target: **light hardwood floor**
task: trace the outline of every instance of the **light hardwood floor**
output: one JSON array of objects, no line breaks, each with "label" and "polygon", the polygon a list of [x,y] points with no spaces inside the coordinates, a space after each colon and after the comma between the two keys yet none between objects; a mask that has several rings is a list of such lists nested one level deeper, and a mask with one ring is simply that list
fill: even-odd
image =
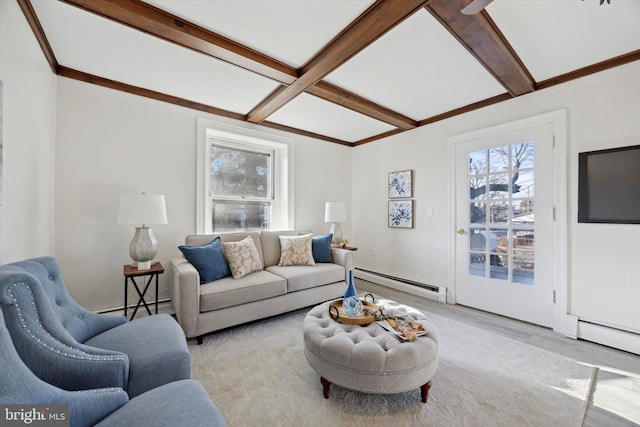
[{"label": "light hardwood floor", "polygon": [[458,305],[447,305],[365,281],[357,279],[356,286],[360,294],[368,292],[412,306],[427,314],[431,312],[438,315],[486,329],[498,334],[592,365],[598,368],[591,397],[586,410],[583,426],[588,427],[640,426],[640,356],[586,341],[569,339],[546,328]]}]

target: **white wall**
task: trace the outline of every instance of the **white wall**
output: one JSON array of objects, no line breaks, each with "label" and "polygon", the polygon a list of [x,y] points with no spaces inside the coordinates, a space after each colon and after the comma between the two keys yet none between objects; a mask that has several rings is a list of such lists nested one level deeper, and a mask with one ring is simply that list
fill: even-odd
[{"label": "white wall", "polygon": [[0,1],[0,78],[3,82],[4,89],[3,110],[3,154],[2,177],[4,194],[3,204],[0,208],[0,264],[38,256],[52,255],[54,246],[53,209],[54,203],[53,196],[55,121],[56,78],[48,64],[34,36],[16,2]]},{"label": "white wall", "polygon": [[[447,137],[519,119],[565,108],[568,112],[568,224],[569,313],[585,318],[640,331],[640,225],[624,225],[577,224],[577,158],[579,152],[603,148],[640,144],[640,61],[518,98],[355,148],[353,154],[353,226],[354,244],[359,247],[356,258],[357,267],[426,283],[450,286],[447,273],[448,245],[450,236],[448,202]],[[413,168],[415,175],[416,224],[414,229],[388,229],[387,224],[387,197],[386,182],[388,172]],[[427,208],[433,208],[433,217],[427,217]]]},{"label": "white wall", "polygon": [[[158,259],[167,269],[169,260],[179,254],[177,246],[183,243],[185,235],[195,233],[196,137],[196,118],[202,117],[223,123],[284,135],[278,131],[210,115],[184,108],[60,77],[58,84],[58,117],[56,159],[56,256],[61,265],[66,283],[73,297],[83,306],[96,310],[123,306],[123,265],[129,262],[128,247],[134,231],[133,227],[116,225],[120,193],[143,192],[165,194],[169,224],[153,226],[159,247]],[[295,228],[310,228],[319,233],[328,231],[329,225],[324,223],[324,202],[331,200],[351,200],[351,148],[295,135],[287,134],[294,139]],[[161,276],[160,298],[168,298],[168,272]]]},{"label": "white wall", "polygon": [[[357,267],[402,278],[435,285],[446,285],[447,279],[446,265],[448,236],[445,231],[448,215],[448,193],[446,164],[447,156],[446,146],[439,141],[446,139],[446,133],[441,132],[442,126],[436,124],[429,127],[403,133],[396,137],[363,145],[354,149],[352,177],[354,185],[352,206],[353,212],[354,245],[359,248],[354,259]],[[415,221],[413,229],[392,229],[387,226],[388,200],[388,172],[414,170],[414,178]],[[429,208],[434,212],[432,217],[426,216]]]}]

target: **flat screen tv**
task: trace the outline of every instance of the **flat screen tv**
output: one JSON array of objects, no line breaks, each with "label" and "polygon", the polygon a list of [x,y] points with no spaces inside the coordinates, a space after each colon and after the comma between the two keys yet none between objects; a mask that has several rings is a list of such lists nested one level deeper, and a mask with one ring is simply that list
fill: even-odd
[{"label": "flat screen tv", "polygon": [[609,223],[640,224],[640,145],[579,153],[578,222],[587,223]]}]

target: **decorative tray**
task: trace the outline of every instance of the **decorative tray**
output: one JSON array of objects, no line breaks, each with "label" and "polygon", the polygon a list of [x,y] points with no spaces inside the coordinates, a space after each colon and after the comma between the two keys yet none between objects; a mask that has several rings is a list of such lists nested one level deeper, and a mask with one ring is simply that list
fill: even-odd
[{"label": "decorative tray", "polygon": [[377,322],[380,326],[396,335],[400,339],[403,341],[413,341],[420,336],[427,335],[429,332],[422,324],[408,315],[399,315],[395,316],[386,316],[385,319]]},{"label": "decorative tray", "polygon": [[376,320],[376,314],[380,314],[380,308],[372,302],[361,299],[363,307],[363,311],[358,317],[350,317],[345,314],[343,308],[343,298],[329,302],[329,313],[331,318],[338,322],[346,324],[350,324],[367,325]]}]

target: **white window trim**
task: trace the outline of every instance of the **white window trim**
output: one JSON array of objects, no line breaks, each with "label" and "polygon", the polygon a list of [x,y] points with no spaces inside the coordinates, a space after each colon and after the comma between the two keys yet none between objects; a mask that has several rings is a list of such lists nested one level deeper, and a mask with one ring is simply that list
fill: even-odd
[{"label": "white window trim", "polygon": [[223,143],[243,145],[248,148],[255,147],[272,149],[275,153],[275,164],[273,190],[275,196],[272,205],[272,217],[269,223],[269,230],[292,229],[294,222],[294,173],[293,166],[294,146],[292,138],[234,126],[197,117],[197,134],[196,201],[196,234],[211,234],[212,208],[210,189],[209,168],[211,139],[219,140]]}]

